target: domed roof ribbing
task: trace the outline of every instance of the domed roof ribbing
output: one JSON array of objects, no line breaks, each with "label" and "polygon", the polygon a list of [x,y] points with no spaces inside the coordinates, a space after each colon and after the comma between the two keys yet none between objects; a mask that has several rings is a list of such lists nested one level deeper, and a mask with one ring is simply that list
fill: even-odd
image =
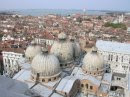
[{"label": "domed roof ribbing", "polygon": [[52,46],[50,52],[58,57],[59,60],[61,64],[71,63],[73,60],[73,53],[74,55],[73,47],[72,43],[66,40],[59,40],[62,39],[66,39],[66,34],[65,33],[61,33],[58,35],[59,41],[55,42]]},{"label": "domed roof ribbing", "polygon": [[79,43],[75,41],[75,37],[74,36],[70,36],[69,38],[72,43],[74,50],[74,54],[75,58],[78,58],[80,56],[81,50]]},{"label": "domed roof ribbing", "polygon": [[83,67],[82,65],[83,70],[88,71],[92,72],[91,71],[93,72],[94,71],[100,71],[104,70],[103,56],[102,58],[102,56],[98,54],[97,49],[96,47],[93,47],[91,52],[88,52],[85,56],[83,60]]},{"label": "domed roof ribbing", "polygon": [[60,68],[60,64],[58,58],[55,56],[51,54],[47,54],[49,53],[45,50],[43,52],[35,56],[32,62],[32,74],[36,75],[38,72],[40,75],[40,77],[51,77],[57,75],[61,72]]},{"label": "domed roof ribbing", "polygon": [[25,56],[30,59],[32,59],[43,50],[41,48],[39,45],[32,43],[32,44],[28,46],[25,52]]}]

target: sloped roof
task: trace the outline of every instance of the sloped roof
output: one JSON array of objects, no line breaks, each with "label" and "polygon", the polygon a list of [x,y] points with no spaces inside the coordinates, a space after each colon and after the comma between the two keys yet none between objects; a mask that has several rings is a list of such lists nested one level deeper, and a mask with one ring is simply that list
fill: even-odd
[{"label": "sloped roof", "polygon": [[7,78],[3,76],[0,76],[0,93],[2,96],[0,97],[30,97],[25,95],[24,96],[25,91],[29,90],[28,89],[28,88],[27,84],[21,82],[16,80],[10,79],[12,78]]},{"label": "sloped roof", "polygon": [[68,76],[64,78],[63,78],[59,84],[56,89],[58,91],[62,91],[68,93],[69,93],[72,88],[74,83],[77,79],[77,78],[72,76]]}]

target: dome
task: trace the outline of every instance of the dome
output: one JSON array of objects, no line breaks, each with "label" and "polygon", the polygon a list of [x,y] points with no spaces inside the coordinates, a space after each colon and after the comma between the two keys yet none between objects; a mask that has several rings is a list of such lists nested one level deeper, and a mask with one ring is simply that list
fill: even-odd
[{"label": "dome", "polygon": [[66,36],[67,37],[65,33],[61,33],[58,35],[59,41],[55,42],[52,46],[50,52],[51,53],[57,56],[60,62],[62,68],[63,67],[71,67],[69,66],[73,64],[71,64],[73,61],[73,56],[74,54],[73,47],[72,43],[66,40]]},{"label": "dome", "polygon": [[59,61],[57,57],[51,54],[48,54],[46,51],[41,53],[37,55],[36,55],[32,61],[32,67],[31,65],[32,69],[32,74],[35,78],[38,72],[40,77],[41,78],[52,78],[57,76],[61,73]]},{"label": "dome", "polygon": [[32,44],[28,46],[25,52],[25,56],[29,59],[31,60],[38,54],[39,54],[42,50],[40,46],[35,44]]},{"label": "dome", "polygon": [[67,35],[63,32],[58,35],[58,39],[66,39],[67,37]]},{"label": "dome", "polygon": [[73,36],[68,37],[70,38],[70,40],[72,43],[74,51],[74,57],[77,58],[80,56],[81,50],[80,46],[78,42],[75,42],[75,37]]},{"label": "dome", "polygon": [[76,42],[73,44],[74,50],[74,54],[75,58],[78,58],[80,56],[81,50],[80,46],[78,42]]},{"label": "dome", "polygon": [[83,71],[85,71],[87,73],[93,74],[94,75],[103,73],[104,69],[103,57],[102,56],[98,54],[97,50],[98,49],[94,47],[93,49],[92,47],[92,51],[87,53],[84,58],[83,61],[83,66],[82,67]]},{"label": "dome", "polygon": [[50,52],[58,57],[59,60],[61,64],[65,64],[70,63],[73,61],[73,46],[70,42],[64,41],[66,42],[55,42],[52,46]]}]

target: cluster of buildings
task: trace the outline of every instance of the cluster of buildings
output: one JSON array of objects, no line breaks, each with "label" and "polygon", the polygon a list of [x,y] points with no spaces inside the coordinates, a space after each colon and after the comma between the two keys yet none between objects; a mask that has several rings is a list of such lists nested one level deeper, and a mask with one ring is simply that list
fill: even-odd
[{"label": "cluster of buildings", "polygon": [[[0,95],[2,92],[2,97],[129,97],[130,95],[130,73],[129,75],[130,67],[130,43],[129,15],[116,15],[114,16],[110,15],[96,16],[76,14],[66,16],[62,16],[50,14],[46,16],[32,16],[10,15],[0,15],[0,73],[4,76],[0,76],[0,83],[2,83],[0,86]],[[128,29],[105,27],[104,24],[108,22],[117,23],[122,23],[126,25]]]},{"label": "cluster of buildings", "polygon": [[[130,45],[125,43],[112,42],[108,41],[98,40],[95,45],[87,53],[83,53],[79,43],[73,36],[68,37],[65,33],[61,32],[58,36],[58,39],[54,41],[50,48],[47,44],[43,42],[39,42],[35,40],[30,43],[27,47],[24,54],[19,55],[13,54],[2,52],[4,56],[4,76],[11,77],[12,79],[1,76],[0,80],[3,85],[5,90],[4,93],[9,91],[8,95],[13,95],[12,97],[18,96],[19,97],[130,97],[130,75],[129,73],[130,55],[129,53]],[[10,80],[7,86],[6,84],[6,80]],[[11,87],[14,90],[7,89]]]}]

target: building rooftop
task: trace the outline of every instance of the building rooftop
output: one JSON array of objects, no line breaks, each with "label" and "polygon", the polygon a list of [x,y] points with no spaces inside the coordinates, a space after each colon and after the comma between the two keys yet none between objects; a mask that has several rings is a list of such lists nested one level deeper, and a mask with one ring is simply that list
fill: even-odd
[{"label": "building rooftop", "polygon": [[57,93],[53,93],[51,97],[65,97]]},{"label": "building rooftop", "polygon": [[76,77],[72,76],[68,76],[64,78],[63,78],[60,82],[56,89],[58,91],[63,91],[67,93],[69,93],[71,89],[72,88],[75,81],[77,80]]},{"label": "building rooftop", "polygon": [[49,97],[53,92],[54,91],[40,84],[38,84],[31,89],[36,92],[38,94],[43,97]]},{"label": "building rooftop", "polygon": [[96,78],[96,77],[86,74],[85,75],[80,67],[75,67],[73,71],[72,72],[71,76],[73,76],[79,79],[85,79],[89,80],[94,84],[98,86],[100,86],[101,81]]},{"label": "building rooftop", "polygon": [[124,43],[114,42],[108,41],[98,40],[96,43],[96,48],[97,46],[98,50],[103,51],[113,52],[118,53],[130,54],[130,44]]},{"label": "building rooftop", "polygon": [[0,84],[1,82],[0,87],[0,91],[1,97],[30,97],[23,94],[29,89],[27,84],[24,83],[16,80],[12,79],[2,76],[0,76]]}]

